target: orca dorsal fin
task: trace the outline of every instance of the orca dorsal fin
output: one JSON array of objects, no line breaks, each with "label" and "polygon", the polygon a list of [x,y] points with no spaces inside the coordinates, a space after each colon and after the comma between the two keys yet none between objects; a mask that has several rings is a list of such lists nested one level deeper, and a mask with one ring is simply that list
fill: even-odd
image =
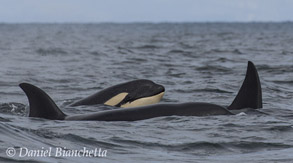
[{"label": "orca dorsal fin", "polygon": [[26,94],[29,101],[29,105],[30,109],[29,113],[29,117],[36,117],[54,120],[62,120],[64,119],[66,115],[61,111],[55,103],[44,91],[37,87],[33,85],[26,83],[21,83],[19,85],[25,93]]},{"label": "orca dorsal fin", "polygon": [[262,108],[262,93],[261,86],[259,78],[258,73],[255,66],[254,65],[251,61],[248,61],[248,63],[246,75],[242,85],[237,95],[232,103],[228,108],[230,110],[236,110],[246,108],[251,108],[255,109]]}]

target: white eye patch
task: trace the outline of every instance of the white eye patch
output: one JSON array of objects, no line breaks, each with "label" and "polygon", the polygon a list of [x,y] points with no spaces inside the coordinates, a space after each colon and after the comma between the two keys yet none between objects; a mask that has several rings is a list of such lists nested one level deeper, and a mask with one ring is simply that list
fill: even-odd
[{"label": "white eye patch", "polygon": [[119,93],[119,94],[113,97],[104,103],[105,105],[114,106],[120,103],[128,94],[129,93],[124,92],[123,93]]}]

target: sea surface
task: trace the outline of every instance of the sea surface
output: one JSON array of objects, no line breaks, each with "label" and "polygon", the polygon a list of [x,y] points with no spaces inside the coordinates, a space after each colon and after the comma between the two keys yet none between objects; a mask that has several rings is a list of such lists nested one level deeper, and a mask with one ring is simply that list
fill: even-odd
[{"label": "sea surface", "polygon": [[[293,23],[161,23],[153,24],[145,23],[115,24],[111,23],[99,24],[0,24],[0,162],[169,162],[227,162],[255,162],[259,163],[282,162],[293,162]],[[132,122],[68,121],[59,121],[28,117],[28,99],[18,85],[23,82],[31,83],[45,90],[65,113],[71,115],[101,111],[101,105],[93,106],[67,107],[68,104],[113,85],[137,79],[149,79],[165,86],[166,92],[161,103],[206,102],[228,106],[237,94],[245,75],[248,60],[256,64],[262,85],[263,99],[263,108],[254,113],[246,114],[198,117],[182,117],[178,116],[162,117]],[[70,155],[70,151],[81,151],[78,155]],[[57,151],[64,151],[63,155],[59,156]],[[92,151],[100,155],[88,155]],[[33,154],[39,150],[39,155]]]}]

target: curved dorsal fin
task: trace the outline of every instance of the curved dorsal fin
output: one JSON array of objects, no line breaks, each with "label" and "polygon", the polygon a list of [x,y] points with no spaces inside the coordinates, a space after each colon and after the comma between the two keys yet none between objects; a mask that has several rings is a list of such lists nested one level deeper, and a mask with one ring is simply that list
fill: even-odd
[{"label": "curved dorsal fin", "polygon": [[64,119],[66,115],[61,111],[55,103],[44,91],[37,87],[33,85],[26,83],[21,83],[19,85],[25,93],[26,94],[29,101],[30,108],[29,117],[37,117],[49,119],[54,120],[62,120]]},{"label": "curved dorsal fin", "polygon": [[251,108],[255,109],[262,108],[262,94],[261,85],[259,79],[258,73],[255,66],[254,65],[251,61],[248,61],[248,63],[246,75],[242,85],[237,95],[232,103],[228,108],[230,110],[236,110],[246,108]]}]

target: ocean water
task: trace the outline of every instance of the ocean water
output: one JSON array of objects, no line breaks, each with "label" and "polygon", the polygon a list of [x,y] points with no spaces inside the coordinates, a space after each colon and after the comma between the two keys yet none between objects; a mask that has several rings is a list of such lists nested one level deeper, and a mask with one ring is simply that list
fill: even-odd
[{"label": "ocean water", "polygon": [[[113,24],[0,24],[0,162],[157,162],[284,162],[293,162],[293,23],[205,23]],[[226,106],[230,104],[236,95],[243,81],[248,60],[253,61],[258,69],[263,93],[263,113],[253,113],[228,116],[186,117],[175,116],[154,118],[146,120],[131,122],[56,121],[27,117],[28,109],[28,102],[24,93],[17,85],[22,82],[29,82],[43,89],[51,96],[64,112],[70,115],[102,111],[100,106],[65,107],[70,103],[113,85],[136,79],[149,79],[165,86],[166,92],[161,103],[208,102]],[[79,155],[74,155],[74,151],[79,151]]]}]

